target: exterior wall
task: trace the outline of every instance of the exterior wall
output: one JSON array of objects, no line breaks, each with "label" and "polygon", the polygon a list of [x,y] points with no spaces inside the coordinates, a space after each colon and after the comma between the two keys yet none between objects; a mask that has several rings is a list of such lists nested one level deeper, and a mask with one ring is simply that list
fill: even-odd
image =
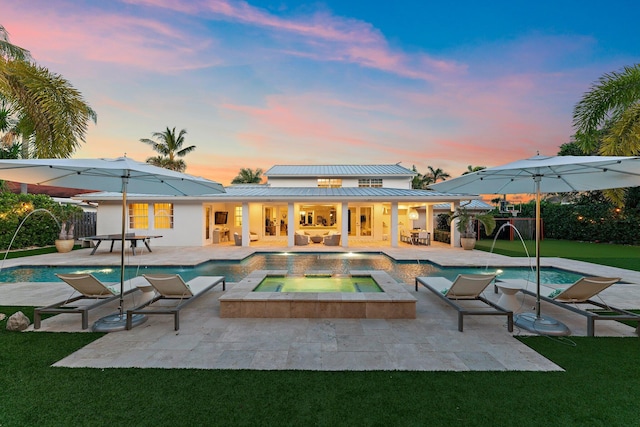
[{"label": "exterior wall", "polygon": [[[153,229],[153,209],[151,205],[149,211],[150,216],[149,223],[149,229],[129,229],[128,212],[125,228],[125,233],[135,233],[139,235],[161,235],[163,238],[153,239],[151,246],[202,246],[204,242],[204,216],[202,202],[194,203],[174,204],[174,220],[172,229]],[[121,234],[121,212],[122,206],[120,202],[103,202],[99,203],[97,219],[97,234]],[[153,204],[153,202],[140,202],[128,200],[127,203],[148,203]]]}]

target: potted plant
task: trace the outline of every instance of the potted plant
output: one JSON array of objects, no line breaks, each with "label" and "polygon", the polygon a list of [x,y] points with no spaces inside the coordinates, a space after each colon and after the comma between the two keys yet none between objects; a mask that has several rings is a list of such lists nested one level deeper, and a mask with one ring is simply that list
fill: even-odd
[{"label": "potted plant", "polygon": [[59,234],[59,238],[55,241],[55,245],[58,252],[64,253],[69,252],[72,250],[75,243],[74,234],[74,224],[70,222],[63,221],[61,226],[61,230]]},{"label": "potted plant", "polygon": [[450,221],[456,219],[458,220],[456,227],[460,234],[462,247],[467,250],[474,249],[477,237],[474,228],[474,219],[484,226],[487,234],[491,234],[495,228],[496,224],[495,219],[490,213],[478,214],[471,213],[465,206],[460,206],[456,210],[450,217]]}]

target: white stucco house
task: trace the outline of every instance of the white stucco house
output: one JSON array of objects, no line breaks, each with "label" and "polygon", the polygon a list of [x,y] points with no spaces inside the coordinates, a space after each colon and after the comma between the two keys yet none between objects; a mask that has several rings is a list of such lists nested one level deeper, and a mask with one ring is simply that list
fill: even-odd
[{"label": "white stucco house", "polygon": [[[330,234],[340,234],[339,244],[344,247],[363,245],[374,241],[394,247],[399,245],[401,231],[421,228],[433,233],[434,221],[434,207],[450,206],[451,210],[462,201],[474,199],[468,195],[442,193],[426,190],[413,190],[411,184],[415,173],[399,164],[383,165],[275,165],[266,172],[267,184],[227,186],[224,193],[206,196],[186,197],[128,194],[127,231],[139,235],[163,235],[161,239],[154,240],[153,246],[200,246],[235,243],[234,234],[238,235],[238,244],[245,246],[267,242],[291,246],[296,244],[296,233],[318,238]],[[80,194],[77,199],[98,203],[97,234],[119,234],[121,226],[122,202],[120,193],[101,193]]]}]

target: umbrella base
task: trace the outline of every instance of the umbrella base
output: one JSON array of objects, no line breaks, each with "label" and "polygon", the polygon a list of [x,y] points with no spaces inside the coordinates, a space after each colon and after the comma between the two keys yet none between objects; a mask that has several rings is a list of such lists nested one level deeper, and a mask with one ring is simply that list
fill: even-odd
[{"label": "umbrella base", "polygon": [[568,327],[562,323],[548,316],[538,316],[534,313],[522,313],[514,316],[514,325],[519,328],[541,335],[554,336],[566,336],[570,335],[570,331]]},{"label": "umbrella base", "polygon": [[[114,313],[97,320],[92,327],[92,331],[97,332],[112,332],[124,330],[126,329],[127,314]],[[132,314],[132,327],[135,327],[143,323],[147,320],[147,316],[140,314]]]}]

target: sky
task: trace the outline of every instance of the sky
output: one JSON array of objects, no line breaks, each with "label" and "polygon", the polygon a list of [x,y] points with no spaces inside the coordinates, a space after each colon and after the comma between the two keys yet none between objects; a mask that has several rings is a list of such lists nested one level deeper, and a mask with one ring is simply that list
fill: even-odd
[{"label": "sky", "polygon": [[496,166],[538,154],[556,155],[561,144],[571,142],[573,107],[602,75],[640,62],[637,25],[640,3],[635,0],[491,1],[397,1],[183,0],[44,0],[16,1],[0,0],[0,23],[9,32],[10,42],[29,50],[37,63],[67,78],[99,116],[74,158],[117,157],[124,155],[142,161],[155,154],[149,146],[138,141],[168,128],[187,129],[185,145],[196,145],[196,150],[184,157],[188,172],[228,185],[242,167],[267,170],[275,164],[399,164],[426,174],[429,166],[440,168],[455,178],[467,170],[467,166]]}]

